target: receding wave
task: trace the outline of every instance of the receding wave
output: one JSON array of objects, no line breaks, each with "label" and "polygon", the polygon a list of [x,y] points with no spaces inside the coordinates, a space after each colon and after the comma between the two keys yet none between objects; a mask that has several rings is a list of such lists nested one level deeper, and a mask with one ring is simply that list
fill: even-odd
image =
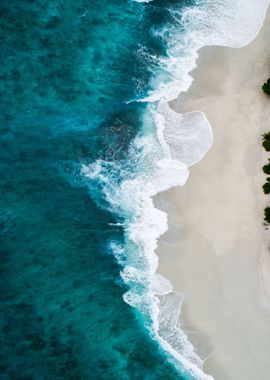
[{"label": "receding wave", "polygon": [[158,239],[168,229],[166,213],[154,207],[153,196],[174,186],[184,186],[189,174],[189,167],[199,161],[212,145],[213,137],[211,127],[204,113],[198,111],[184,114],[177,113],[171,109],[168,102],[190,87],[192,80],[190,73],[195,67],[199,48],[208,45],[218,45],[236,47],[244,46],[256,36],[262,24],[269,0],[262,0],[255,2],[251,0],[203,0],[195,7],[189,7],[180,10],[176,6],[167,9],[173,20],[173,22],[151,32],[167,46],[167,58],[154,57],[160,69],[153,73],[149,94],[138,101],[147,102],[140,133],[132,142],[126,159],[111,162],[99,160],[89,165],[83,165],[81,172],[87,178],[89,187],[94,197],[98,197],[97,201],[119,216],[125,232],[125,244],[121,246],[115,242],[111,242],[111,248],[122,269],[121,276],[128,289],[124,296],[124,300],[139,311],[144,323],[153,338],[157,340],[168,356],[181,371],[196,379],[213,379],[203,372],[203,361],[197,354],[194,348],[181,328],[180,311],[184,296],[173,291],[171,283],[157,273],[158,259],[155,253]]}]

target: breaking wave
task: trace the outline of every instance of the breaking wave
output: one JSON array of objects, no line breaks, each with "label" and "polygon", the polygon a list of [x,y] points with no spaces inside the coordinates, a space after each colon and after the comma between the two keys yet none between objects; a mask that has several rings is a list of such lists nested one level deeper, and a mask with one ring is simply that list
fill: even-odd
[{"label": "breaking wave", "polygon": [[128,289],[124,296],[124,300],[139,311],[145,325],[174,363],[180,370],[195,379],[213,379],[203,372],[203,362],[181,328],[180,311],[184,296],[173,291],[171,283],[157,273],[158,259],[155,253],[158,239],[168,228],[166,213],[156,208],[153,202],[153,196],[174,186],[182,186],[186,183],[189,173],[189,167],[197,163],[211,147],[213,140],[211,127],[204,113],[198,111],[184,114],[177,113],[171,109],[168,102],[176,98],[180,93],[188,90],[192,82],[191,71],[195,68],[199,49],[204,46],[218,45],[238,48],[247,44],[255,37],[262,25],[269,0],[262,0],[255,2],[251,0],[201,0],[194,6],[182,8],[175,6],[166,9],[172,20],[161,28],[152,30],[153,35],[166,46],[167,58],[154,57],[145,50],[145,64],[154,59],[157,69],[153,73],[147,96],[136,101],[148,103],[143,115],[141,130],[130,146],[126,159],[111,161],[99,160],[91,164],[82,166],[81,173],[86,178],[92,196],[102,205],[118,216],[125,233],[125,245],[111,242],[111,248],[122,269],[121,276]]}]

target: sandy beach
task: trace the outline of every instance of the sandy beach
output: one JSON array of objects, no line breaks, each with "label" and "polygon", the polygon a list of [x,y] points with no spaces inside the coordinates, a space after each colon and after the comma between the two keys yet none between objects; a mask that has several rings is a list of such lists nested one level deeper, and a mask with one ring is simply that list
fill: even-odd
[{"label": "sandy beach", "polygon": [[270,380],[270,271],[269,232],[263,224],[263,209],[270,200],[261,190],[266,177],[260,168],[267,163],[267,156],[261,146],[261,134],[270,130],[270,100],[261,90],[262,85],[270,75],[270,11],[264,25],[256,39],[247,46],[240,49],[217,47],[207,47],[200,50],[197,68],[192,73],[194,81],[188,93],[182,95],[170,105],[175,110],[182,113],[191,111],[200,110],[205,113],[212,126],[214,135],[214,145],[201,161],[190,169],[190,176],[186,185],[181,188],[175,188],[156,197],[155,204],[160,208],[168,212],[169,222],[169,230],[160,240],[158,252],[160,261],[159,272],[172,282],[175,290],[186,295],[182,313],[182,325],[201,356],[206,358],[204,370],[219,380]]}]

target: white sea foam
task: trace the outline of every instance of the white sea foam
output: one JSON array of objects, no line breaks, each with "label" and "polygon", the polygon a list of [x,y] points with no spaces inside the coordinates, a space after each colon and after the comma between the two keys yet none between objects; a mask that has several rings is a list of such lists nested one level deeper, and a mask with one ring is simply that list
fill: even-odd
[{"label": "white sea foam", "polygon": [[[160,36],[166,41],[168,58],[160,59],[160,66],[170,74],[171,80],[165,80],[158,76],[153,78],[152,86],[154,89],[147,97],[140,100],[150,102],[157,101],[161,99],[168,101],[175,99],[180,93],[188,90],[193,80],[189,73],[195,68],[199,49],[204,46],[226,46],[234,48],[239,48],[244,46],[251,42],[257,35],[262,25],[269,2],[269,0],[261,0],[254,2],[254,0],[201,0],[197,2],[201,5],[194,7],[188,7],[183,10],[174,8],[169,11],[175,21],[175,25],[165,25],[162,30],[155,30],[154,33]],[[183,27],[186,32],[183,34]]]},{"label": "white sea foam", "polygon": [[[154,207],[153,196],[174,186],[183,186],[188,178],[189,171],[188,167],[199,161],[211,146],[213,137],[210,125],[203,112],[179,114],[170,109],[168,101],[174,99],[182,92],[188,90],[192,82],[192,78],[189,73],[195,68],[199,49],[204,46],[219,45],[237,48],[246,45],[256,36],[262,25],[269,0],[200,0],[200,6],[169,10],[175,22],[171,25],[165,25],[163,29],[152,31],[166,42],[168,49],[168,58],[155,58],[159,63],[160,67],[168,73],[168,77],[153,75],[152,86],[155,90],[142,100],[149,103],[144,117],[144,135],[135,139],[130,148],[128,159],[122,162],[106,162],[100,160],[88,166],[83,166],[81,174],[98,183],[105,197],[108,207],[114,212],[122,216],[126,239],[125,247],[112,243],[114,254],[122,268],[121,276],[130,289],[124,296],[125,301],[139,310],[153,338],[157,340],[181,371],[184,370],[196,379],[209,380],[214,379],[203,372],[203,361],[197,354],[181,328],[180,311],[184,296],[174,292],[169,281],[157,274],[158,259],[155,253],[158,239],[167,229],[167,214]],[[151,124],[154,120],[156,128],[155,134]],[[150,103],[158,101],[158,107]],[[148,2],[142,0],[136,2]]]},{"label": "white sea foam", "polygon": [[158,107],[156,120],[157,132],[158,137],[164,151],[174,159],[188,166],[190,166],[201,160],[203,156],[212,144],[213,136],[211,127],[204,113],[198,111],[183,114],[177,113],[170,108],[167,102],[161,100]]}]

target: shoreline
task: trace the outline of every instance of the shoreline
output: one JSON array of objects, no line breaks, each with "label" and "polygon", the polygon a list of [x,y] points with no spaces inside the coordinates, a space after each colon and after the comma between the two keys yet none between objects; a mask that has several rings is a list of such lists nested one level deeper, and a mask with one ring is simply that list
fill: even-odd
[{"label": "shoreline", "polygon": [[[270,34],[270,12],[268,11],[264,25],[255,39],[248,45],[239,49],[224,47],[204,47],[200,49],[197,66],[191,73],[194,80],[188,92],[180,95],[177,100],[170,102],[173,110],[183,113],[197,111],[204,112],[214,131],[214,144],[204,158],[190,170],[190,177],[183,188],[175,188],[155,196],[155,205],[168,213],[169,229],[159,240],[158,254],[160,261],[158,272],[172,282],[176,291],[183,293],[187,296],[181,316],[182,326],[201,357],[210,357],[205,361],[204,371],[220,380],[250,380],[256,378],[267,380],[270,369],[267,354],[270,349],[270,343],[266,342],[270,334],[270,256],[268,252],[268,238],[263,225],[263,211],[267,199],[261,188],[265,177],[261,168],[266,162],[266,155],[261,148],[261,134],[267,129],[266,125],[270,118],[270,102],[261,90],[261,86],[270,75],[270,51],[267,44],[267,38]],[[264,365],[257,367],[256,360]],[[257,242],[261,242],[260,248]]]}]

